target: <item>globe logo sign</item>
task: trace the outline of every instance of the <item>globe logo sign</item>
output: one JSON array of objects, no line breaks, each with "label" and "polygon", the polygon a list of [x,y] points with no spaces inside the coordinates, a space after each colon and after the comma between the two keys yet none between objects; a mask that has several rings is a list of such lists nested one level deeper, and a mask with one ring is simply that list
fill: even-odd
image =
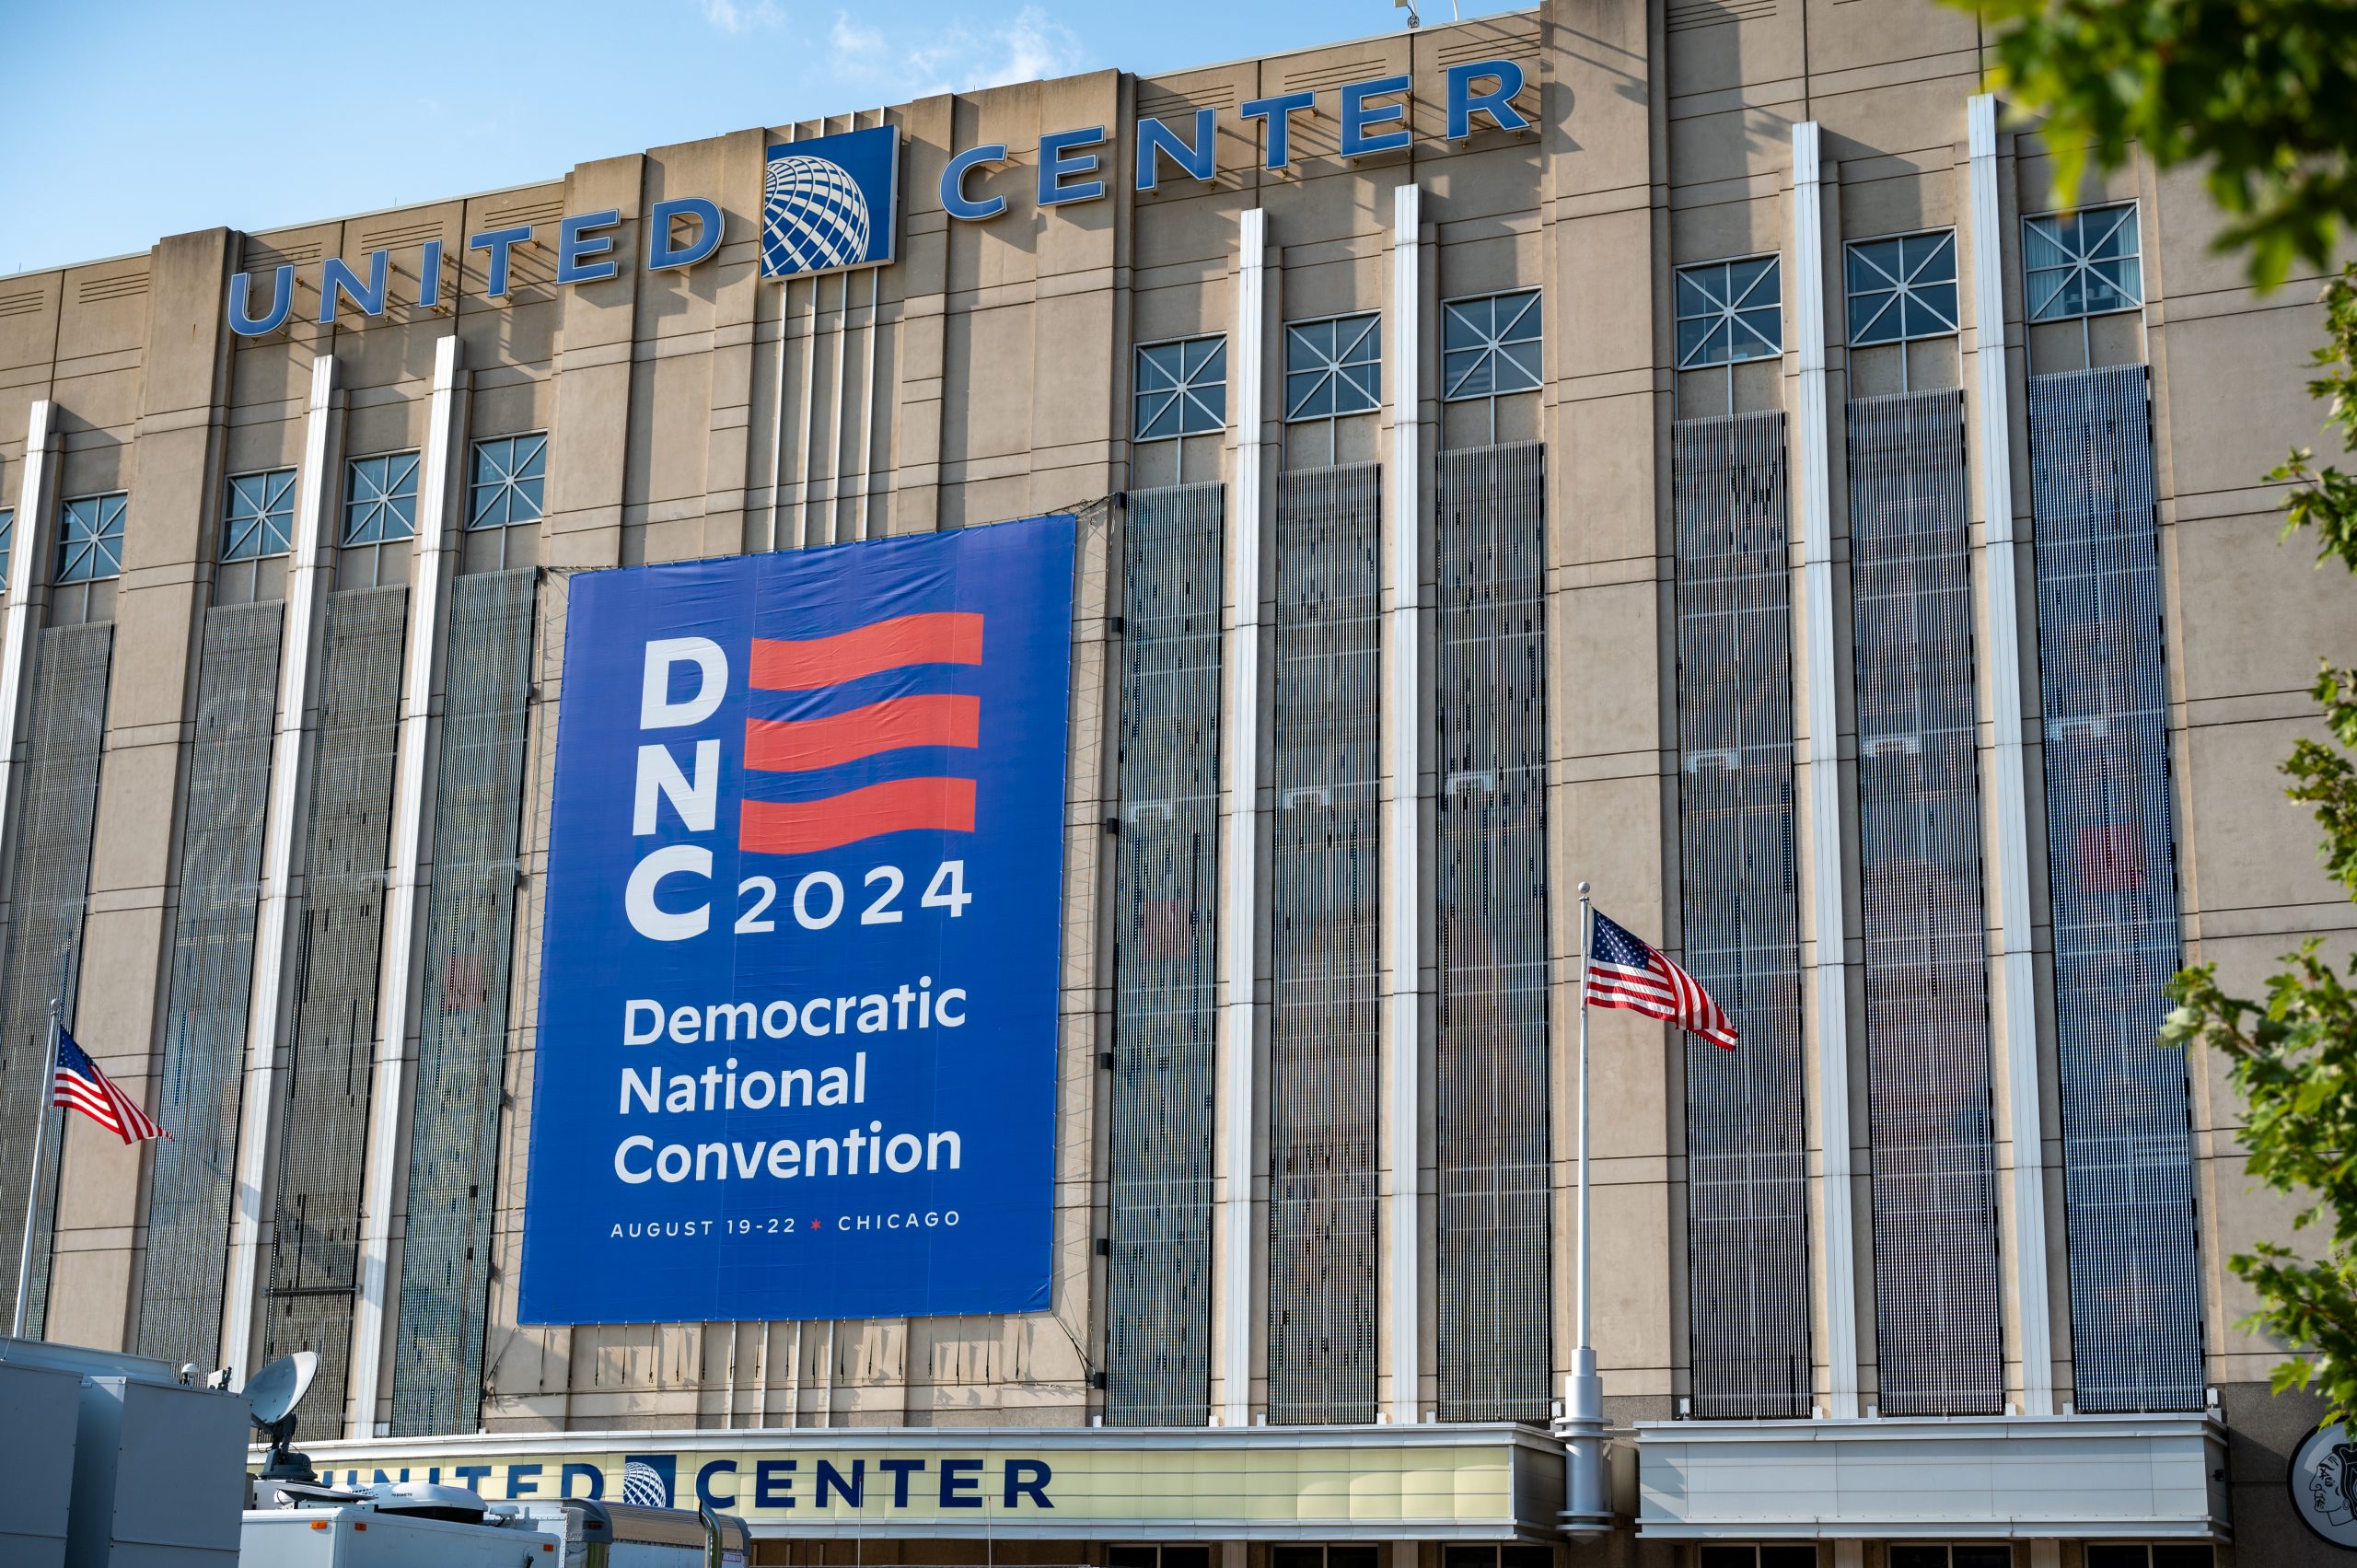
[{"label": "globe logo sign", "polygon": [[673,1503],[675,1456],[626,1456],[623,1473],[621,1501],[630,1505],[655,1508],[669,1508]]},{"label": "globe logo sign", "polygon": [[890,261],[892,250],[898,127],[881,126],[771,147],[765,171],[761,271],[767,277],[786,277]]},{"label": "globe logo sign", "polygon": [[871,236],[871,216],[865,197],[845,169],[830,160],[800,154],[774,159],[767,167],[764,246],[772,273],[808,272],[844,267],[865,258]]}]

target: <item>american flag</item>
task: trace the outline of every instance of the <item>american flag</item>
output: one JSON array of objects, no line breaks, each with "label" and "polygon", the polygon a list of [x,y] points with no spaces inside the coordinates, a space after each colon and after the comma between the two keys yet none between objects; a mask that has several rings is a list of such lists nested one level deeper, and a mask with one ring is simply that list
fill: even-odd
[{"label": "american flag", "polygon": [[1733,1051],[1738,1039],[1735,1025],[1693,977],[1638,937],[1597,912],[1593,914],[1593,930],[1586,978],[1587,998],[1597,1005],[1629,1010],[1675,1023],[1723,1048]]},{"label": "american flag", "polygon": [[61,1027],[59,1030],[52,1105],[79,1110],[121,1137],[128,1144],[170,1135],[122,1092]]}]

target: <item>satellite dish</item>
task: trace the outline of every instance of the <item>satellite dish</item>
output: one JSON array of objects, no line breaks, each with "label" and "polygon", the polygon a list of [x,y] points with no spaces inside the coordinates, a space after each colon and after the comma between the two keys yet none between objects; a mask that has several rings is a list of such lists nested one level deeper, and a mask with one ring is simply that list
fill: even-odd
[{"label": "satellite dish", "polygon": [[308,1388],[316,1374],[319,1357],[315,1352],[302,1349],[267,1365],[248,1383],[245,1392],[250,1403],[252,1424],[271,1438],[271,1450],[261,1476],[265,1481],[313,1481],[316,1478],[308,1458],[289,1447],[296,1424],[293,1411]]},{"label": "satellite dish", "polygon": [[297,1505],[308,1503],[332,1504],[368,1501],[368,1494],[364,1492],[345,1490],[310,1482],[284,1481],[276,1484],[283,1502]]},{"label": "satellite dish", "polygon": [[263,1368],[248,1384],[245,1391],[250,1406],[253,1424],[266,1431],[293,1411],[308,1390],[316,1375],[319,1358],[315,1352],[302,1350],[284,1356]]},{"label": "satellite dish", "polygon": [[406,1481],[376,1484],[366,1489],[363,1498],[375,1504],[378,1512],[468,1524],[482,1524],[492,1507],[470,1488]]}]

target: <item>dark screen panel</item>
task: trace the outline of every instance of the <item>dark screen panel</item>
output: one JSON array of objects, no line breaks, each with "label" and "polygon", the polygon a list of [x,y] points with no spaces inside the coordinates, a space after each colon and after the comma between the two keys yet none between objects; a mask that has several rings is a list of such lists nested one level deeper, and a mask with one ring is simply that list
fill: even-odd
[{"label": "dark screen panel", "polygon": [[1269,1069],[1270,1208],[1268,1338],[1269,1421],[1280,1424],[1374,1422],[1376,1398],[1378,1013],[1380,1005],[1379,465],[1368,464],[1287,472],[1280,481],[1277,527],[1271,862]]},{"label": "dark screen panel", "polygon": [[283,1051],[276,1122],[279,1143],[263,1306],[263,1361],[308,1348],[319,1355],[311,1392],[299,1410],[301,1436],[341,1436],[357,1282],[361,1194],[377,1028],[377,1004],[403,655],[407,589],[395,587],[334,593],[327,603],[319,716],[304,845],[301,923],[296,958],[294,1022]]},{"label": "dark screen panel", "polygon": [[2031,378],[2029,421],[2035,509],[2044,763],[2076,1406],[2082,1411],[2195,1410],[2203,1406],[2199,1252],[2185,1057],[2155,1042],[2171,1005],[2165,988],[2181,961],[2167,726],[2165,649],[2146,368],[2132,364]]},{"label": "dark screen panel", "polygon": [[[0,1299],[13,1305],[25,1225],[28,1173],[32,1170],[36,1112],[50,1086],[50,1000],[61,998],[68,1028],[82,975],[80,955],[107,704],[112,624],[96,622],[44,629],[33,641],[32,691],[26,718],[26,748],[12,790],[21,792],[12,832],[6,967],[0,970],[0,1278],[7,1288]],[[47,1125],[34,1212],[26,1333],[44,1337],[63,1116],[52,1110]],[[85,1042],[95,1054],[106,1055],[118,1042],[96,1040]]]},{"label": "dark screen panel", "polygon": [[1771,412],[1678,423],[1673,433],[1684,966],[1734,1019],[1742,1043],[1734,1051],[1686,1036],[1686,1124],[1693,1415],[1703,1419],[1806,1415],[1811,1384],[1802,1026],[1794,858],[1794,758],[1784,418]]},{"label": "dark screen panel", "polygon": [[392,1376],[392,1431],[396,1436],[476,1429],[479,1424],[509,1004],[537,572],[530,569],[460,575],[452,583],[423,989]]},{"label": "dark screen panel", "polygon": [[1222,488],[1214,482],[1131,493],[1124,531],[1118,779],[1120,821],[1115,854],[1113,1070],[1109,1075],[1107,1423],[1202,1425],[1208,1418],[1213,1273],[1213,1124],[1222,578]]},{"label": "dark screen panel", "polygon": [[1549,1093],[1543,445],[1525,443],[1445,451],[1439,459],[1435,697],[1439,755],[1436,873],[1438,990],[1434,1069],[1436,1374],[1439,1418],[1446,1421],[1546,1420],[1552,1403]]},{"label": "dark screen panel", "polygon": [[1961,393],[1942,389],[1852,402],[1849,433],[1862,889],[1879,1403],[1886,1415],[1995,1414],[2003,1409],[2003,1385],[1978,762],[1968,489]]},{"label": "dark screen panel", "polygon": [[139,1313],[138,1349],[144,1353],[209,1367],[217,1365],[230,1227],[283,622],[284,603],[267,600],[213,608],[206,614],[180,867],[168,996],[152,1112],[173,1136],[153,1145],[146,1253]]}]

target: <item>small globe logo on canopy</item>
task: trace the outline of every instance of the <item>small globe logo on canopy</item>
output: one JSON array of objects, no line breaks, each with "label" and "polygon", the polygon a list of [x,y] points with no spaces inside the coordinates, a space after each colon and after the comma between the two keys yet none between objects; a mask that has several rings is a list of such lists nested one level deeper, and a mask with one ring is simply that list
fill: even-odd
[{"label": "small globe logo on canopy", "polygon": [[866,200],[848,170],[828,158],[792,153],[771,159],[766,169],[763,251],[763,272],[772,277],[853,265],[867,260],[872,233],[872,218]]},{"label": "small globe logo on canopy", "polygon": [[623,1501],[633,1506],[668,1508],[672,1504],[669,1487],[664,1476],[652,1466],[641,1460],[632,1459],[625,1463],[623,1481]]}]

